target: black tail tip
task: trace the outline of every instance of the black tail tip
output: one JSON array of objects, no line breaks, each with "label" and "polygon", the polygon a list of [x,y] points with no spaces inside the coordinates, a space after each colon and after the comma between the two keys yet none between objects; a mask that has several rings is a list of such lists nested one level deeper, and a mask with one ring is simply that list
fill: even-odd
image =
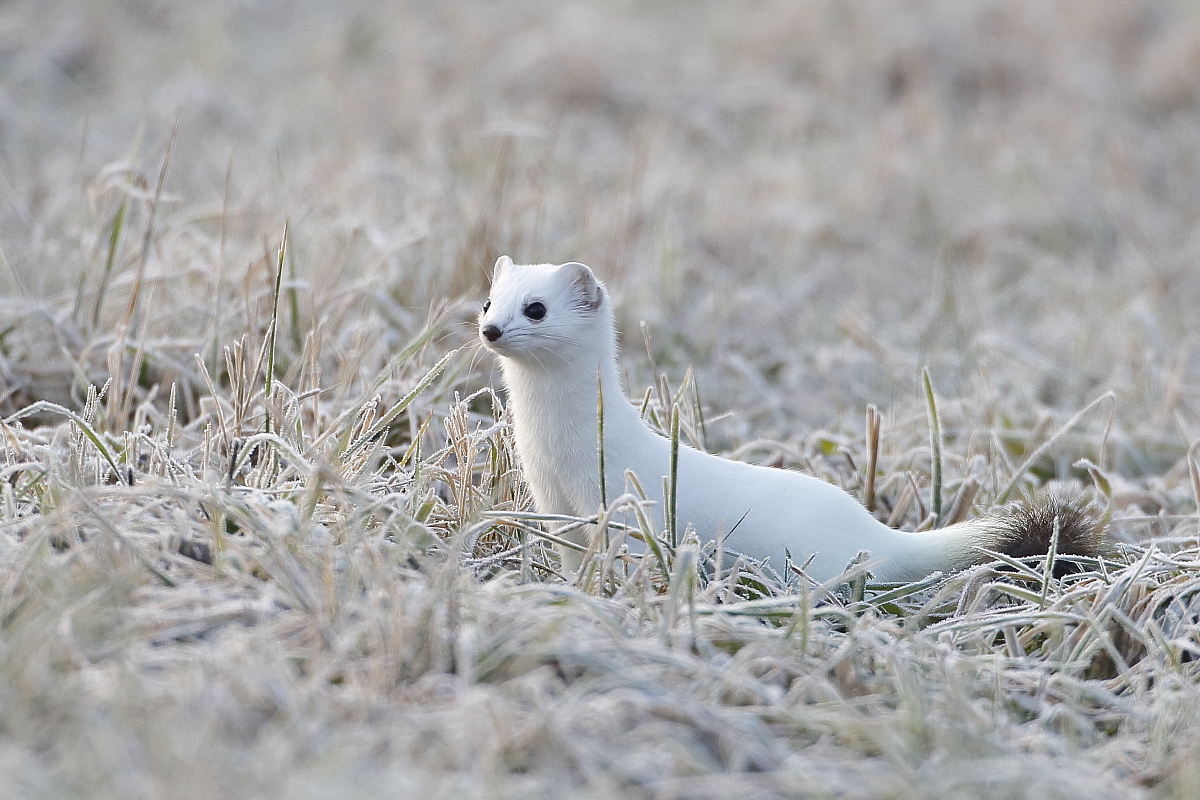
[{"label": "black tail tip", "polygon": [[[995,515],[997,540],[996,550],[1015,558],[1042,556],[1048,553],[1057,527],[1058,538],[1056,554],[1092,557],[1104,556],[1107,551],[1103,521],[1092,505],[1081,497],[1072,497],[1057,493],[1048,493],[1032,501],[1019,501],[1003,508]],[[1059,577],[1081,570],[1078,565],[1068,560],[1054,564],[1054,574]]]}]

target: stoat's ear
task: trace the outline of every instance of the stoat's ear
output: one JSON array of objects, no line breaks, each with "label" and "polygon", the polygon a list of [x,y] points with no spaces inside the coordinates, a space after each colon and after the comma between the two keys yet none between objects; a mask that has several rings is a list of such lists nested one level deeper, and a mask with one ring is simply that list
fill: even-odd
[{"label": "stoat's ear", "polygon": [[576,262],[570,262],[560,266],[559,270],[569,278],[576,305],[582,310],[595,311],[602,305],[605,294],[603,286],[595,277],[591,270],[584,264]]},{"label": "stoat's ear", "polygon": [[508,255],[502,255],[497,260],[494,266],[493,273],[491,278],[493,283],[498,279],[503,272],[513,266],[513,261]]}]

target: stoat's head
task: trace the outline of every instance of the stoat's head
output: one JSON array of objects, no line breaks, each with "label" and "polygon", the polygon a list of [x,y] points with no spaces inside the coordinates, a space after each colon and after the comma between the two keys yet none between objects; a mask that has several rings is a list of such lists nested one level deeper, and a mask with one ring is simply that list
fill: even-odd
[{"label": "stoat's head", "polygon": [[584,352],[608,348],[613,336],[606,290],[587,266],[574,262],[558,265],[515,265],[507,255],[496,261],[489,300],[483,306],[479,319],[479,335],[484,346],[503,357],[544,365],[579,357]]}]

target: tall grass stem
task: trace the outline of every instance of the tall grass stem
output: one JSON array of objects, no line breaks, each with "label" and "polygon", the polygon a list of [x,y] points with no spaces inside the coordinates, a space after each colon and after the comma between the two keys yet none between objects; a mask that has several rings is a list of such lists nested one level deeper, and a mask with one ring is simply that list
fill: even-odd
[{"label": "tall grass stem", "polygon": [[939,415],[928,369],[924,368],[922,372],[922,386],[926,402],[929,427],[931,462],[931,511],[933,515],[933,528],[940,528],[942,524],[942,504],[943,482],[942,455],[942,439]]}]

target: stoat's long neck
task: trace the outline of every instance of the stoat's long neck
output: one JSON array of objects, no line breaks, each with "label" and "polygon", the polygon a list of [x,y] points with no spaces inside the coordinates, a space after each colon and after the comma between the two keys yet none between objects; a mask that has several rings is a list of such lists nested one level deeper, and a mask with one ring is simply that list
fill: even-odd
[{"label": "stoat's long neck", "polygon": [[[606,452],[611,445],[626,453],[638,438],[652,435],[623,394],[617,369],[615,335],[611,313],[607,307],[572,330],[573,346],[539,358],[501,358],[501,363],[513,416],[518,449],[540,511],[555,513],[593,514],[599,505],[597,399],[598,378],[603,391]],[[609,473],[619,465],[607,464]]]}]

